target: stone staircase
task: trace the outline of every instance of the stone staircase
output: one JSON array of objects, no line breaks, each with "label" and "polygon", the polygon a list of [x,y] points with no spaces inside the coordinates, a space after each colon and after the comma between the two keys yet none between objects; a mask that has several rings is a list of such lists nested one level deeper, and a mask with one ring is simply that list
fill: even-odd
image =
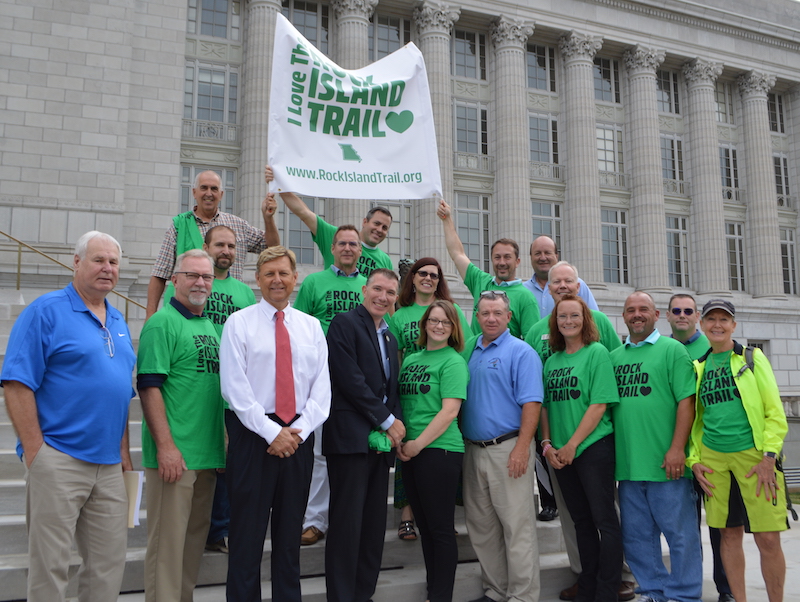
[{"label": "stone staircase", "polygon": [[[27,539],[25,523],[25,498],[24,467],[15,453],[16,438],[6,412],[2,389],[0,389],[0,601],[24,600],[26,595],[27,564]],[[425,573],[419,541],[409,542],[399,541],[396,532],[401,513],[393,508],[391,488],[381,575],[374,599],[378,602],[406,602],[410,600],[425,600]],[[537,522],[541,564],[542,602],[556,601],[560,590],[572,584],[574,577],[569,569],[558,520],[549,523]],[[143,569],[146,541],[146,508],[143,508],[141,525],[129,530],[127,560],[120,599],[132,602],[143,599]],[[480,569],[467,535],[462,508],[457,506],[456,513],[460,564],[457,574],[455,600],[470,600],[481,596]],[[301,567],[303,600],[325,601],[324,572],[324,540],[315,545],[301,548]],[[224,589],[227,567],[227,554],[206,552],[204,557],[195,598],[198,602],[225,599]],[[27,302],[39,295],[3,290],[0,294],[0,367],[3,360],[11,326]],[[137,398],[131,401],[130,424],[132,455],[135,468],[141,468],[141,435],[142,415],[140,402]],[[269,554],[271,541],[266,539],[262,564],[262,600],[271,601]],[[74,577],[79,567],[79,558],[75,554],[71,560],[70,574]],[[141,323],[130,323],[135,340],[141,328]],[[76,596],[76,584],[73,578],[68,591],[69,596]]]}]

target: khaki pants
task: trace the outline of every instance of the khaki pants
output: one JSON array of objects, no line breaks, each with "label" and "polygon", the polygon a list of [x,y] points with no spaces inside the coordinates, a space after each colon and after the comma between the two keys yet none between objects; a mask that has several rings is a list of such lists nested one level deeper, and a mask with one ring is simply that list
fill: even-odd
[{"label": "khaki pants", "polygon": [[120,464],[110,465],[93,464],[78,460],[43,443],[26,475],[26,520],[28,529],[30,565],[28,583],[28,602],[56,602],[64,600],[69,579],[68,572],[73,535],[82,563],[78,576],[78,601],[83,602],[107,602],[118,598],[125,566],[127,539],[127,498]]},{"label": "khaki pants", "polygon": [[145,602],[192,602],[193,596],[209,528],[216,478],[214,469],[185,471],[176,483],[166,483],[159,477],[158,469],[146,468],[146,492],[148,540],[145,561]]}]

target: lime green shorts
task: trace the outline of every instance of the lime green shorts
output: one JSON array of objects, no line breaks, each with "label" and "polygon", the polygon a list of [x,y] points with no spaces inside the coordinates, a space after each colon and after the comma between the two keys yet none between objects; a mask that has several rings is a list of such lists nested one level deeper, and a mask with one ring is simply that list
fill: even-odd
[{"label": "lime green shorts", "polygon": [[[713,473],[706,473],[706,478],[716,487],[712,490],[713,497],[705,497],[706,520],[709,527],[722,528],[744,525],[748,532],[769,532],[782,531],[788,529],[787,518],[785,483],[782,473],[776,470],[776,480],[778,484],[777,497],[768,502],[763,489],[757,498],[756,493],[758,481],[756,474],[746,479],[745,475],[762,460],[763,454],[754,448],[738,452],[730,453],[716,452],[702,444],[700,456],[700,463],[712,469]],[[745,519],[731,522],[733,516],[741,516],[740,504],[744,504]],[[741,496],[737,496],[735,490],[737,486]]]}]

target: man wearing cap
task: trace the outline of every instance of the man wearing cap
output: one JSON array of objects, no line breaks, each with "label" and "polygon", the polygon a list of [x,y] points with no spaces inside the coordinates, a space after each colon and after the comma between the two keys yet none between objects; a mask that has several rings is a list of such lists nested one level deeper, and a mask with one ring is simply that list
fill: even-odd
[{"label": "man wearing cap", "polygon": [[722,558],[733,597],[740,602],[746,600],[743,542],[745,528],[752,532],[760,553],[761,567],[769,602],[783,601],[786,567],[779,534],[788,528],[786,516],[786,495],[783,477],[777,462],[788,427],[777,384],[769,361],[759,348],[744,347],[732,338],[736,327],[734,305],[726,300],[714,299],[704,304],[700,326],[711,343],[708,352],[696,361],[696,416],[692,430],[687,462],[706,495],[706,518],[708,526],[720,528]]}]

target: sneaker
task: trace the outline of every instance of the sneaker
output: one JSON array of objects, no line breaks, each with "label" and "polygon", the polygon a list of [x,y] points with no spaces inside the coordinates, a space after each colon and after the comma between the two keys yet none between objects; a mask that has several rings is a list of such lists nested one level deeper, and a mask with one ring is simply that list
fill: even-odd
[{"label": "sneaker", "polygon": [[228,537],[223,537],[223,538],[212,543],[208,543],[204,546],[206,551],[219,552],[226,554],[229,554],[228,541]]}]

